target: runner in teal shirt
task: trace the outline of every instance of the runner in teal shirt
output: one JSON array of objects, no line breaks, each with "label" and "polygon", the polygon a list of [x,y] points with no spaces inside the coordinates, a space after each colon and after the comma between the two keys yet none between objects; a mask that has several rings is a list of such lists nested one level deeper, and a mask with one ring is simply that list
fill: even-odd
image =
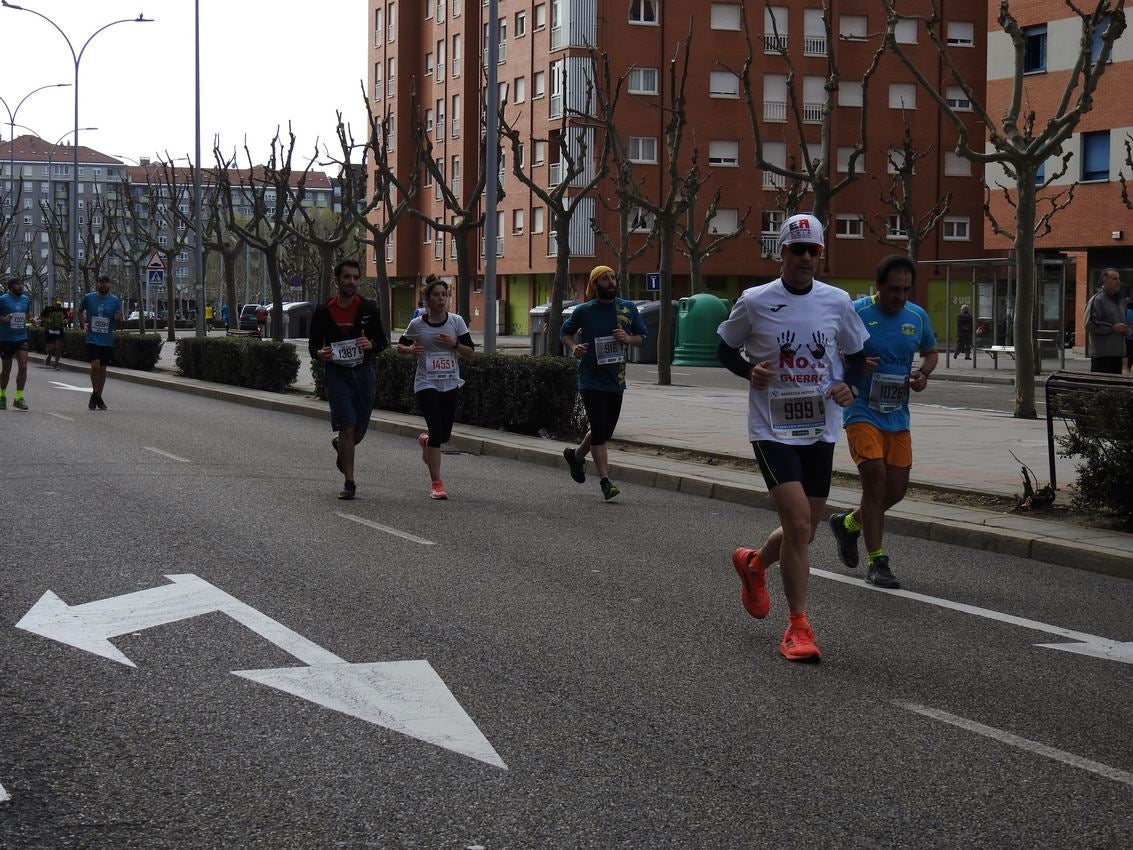
[{"label": "runner in teal shirt", "polygon": [[115,295],[110,294],[111,279],[109,275],[99,275],[96,284],[96,291],[85,295],[80,305],[80,319],[87,333],[85,338],[90,364],[92,391],[88,404],[90,410],[106,410],[107,406],[103,400],[102,393],[106,379],[106,369],[111,362],[114,350],[114,329],[122,319],[121,300]]},{"label": "runner in teal shirt", "polygon": [[26,382],[29,345],[27,330],[27,320],[31,305],[30,298],[23,290],[23,281],[19,278],[12,278],[7,283],[7,292],[0,297],[0,365],[0,410],[7,409],[7,390],[13,358],[18,362],[14,408],[26,411],[28,407],[23,394]]}]

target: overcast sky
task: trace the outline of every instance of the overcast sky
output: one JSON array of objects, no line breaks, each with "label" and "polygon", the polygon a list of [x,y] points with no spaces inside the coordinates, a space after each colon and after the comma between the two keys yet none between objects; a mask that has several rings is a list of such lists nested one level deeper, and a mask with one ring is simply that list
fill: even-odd
[{"label": "overcast sky", "polygon": [[[366,74],[367,6],[364,0],[200,0],[202,160],[211,165],[213,140],[218,134],[223,149],[243,148],[245,138],[256,162],[263,162],[278,125],[285,131],[290,120],[297,139],[296,154],[311,155],[317,138],[335,145],[336,108],[354,126],[356,138],[365,138],[365,109],[359,84]],[[154,22],[117,24],[95,36],[81,57],[78,126],[99,129],[80,133],[80,143],[105,153],[137,158],[169,152],[172,157],[194,156],[194,0],[28,0],[8,0],[47,15],[67,34],[77,53],[90,35],[112,20],[137,18],[139,11]],[[74,61],[62,36],[48,23],[30,12],[0,8],[0,95],[13,110],[22,98],[40,85],[74,81]],[[52,144],[73,129],[73,88],[52,88],[30,96],[14,119]],[[3,138],[9,138],[8,114],[0,103]],[[29,132],[17,126],[15,136]],[[247,164],[241,149],[240,165]]]}]

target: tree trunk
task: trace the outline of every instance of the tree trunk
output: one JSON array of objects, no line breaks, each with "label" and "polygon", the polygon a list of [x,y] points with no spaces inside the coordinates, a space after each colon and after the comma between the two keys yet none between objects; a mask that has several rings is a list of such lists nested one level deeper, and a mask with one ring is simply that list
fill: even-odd
[{"label": "tree trunk", "polygon": [[176,297],[174,271],[171,253],[163,254],[165,261],[167,312],[167,341],[175,343],[176,313],[175,301]]},{"label": "tree trunk", "polygon": [[223,250],[221,251],[226,300],[228,305],[229,320],[226,329],[239,329],[239,316],[240,306],[236,299],[236,270],[238,251],[231,251]]},{"label": "tree trunk", "polygon": [[468,242],[469,230],[461,228],[453,232],[452,237],[456,243],[458,279],[456,289],[456,310],[465,320],[471,328],[471,291],[474,286],[475,274],[468,252]]},{"label": "tree trunk", "polygon": [[283,341],[283,321],[281,276],[278,247],[272,244],[265,253],[273,306],[272,312],[271,335],[273,340],[279,342]]},{"label": "tree trunk", "polygon": [[392,335],[393,324],[392,313],[392,302],[389,279],[384,263],[376,263],[377,276],[375,284],[376,298],[379,308],[382,327],[387,339],[392,343],[394,342]]},{"label": "tree trunk", "polygon": [[694,250],[689,253],[690,287],[690,293],[707,291],[703,284],[701,267],[702,261],[702,256],[698,251]]},{"label": "tree trunk", "polygon": [[672,325],[672,274],[675,226],[670,217],[659,218],[657,225],[660,229],[660,300],[657,357],[657,384],[663,386],[671,385]]},{"label": "tree trunk", "polygon": [[1016,418],[1037,419],[1034,384],[1035,374],[1034,327],[1035,287],[1034,230],[1036,213],[1035,190],[1035,166],[1030,164],[1018,164],[1018,196],[1015,221],[1016,290],[1013,329],[1015,353],[1015,403],[1014,414]]},{"label": "tree trunk", "polygon": [[552,287],[551,306],[547,321],[547,354],[561,356],[563,352],[561,337],[563,303],[569,293],[569,265],[570,255],[569,232],[569,219],[559,219],[556,231],[556,258],[555,275]]},{"label": "tree trunk", "polygon": [[319,242],[317,246],[319,252],[320,272],[320,277],[317,288],[317,304],[325,304],[331,296],[331,280],[333,276],[335,246],[329,243]]}]

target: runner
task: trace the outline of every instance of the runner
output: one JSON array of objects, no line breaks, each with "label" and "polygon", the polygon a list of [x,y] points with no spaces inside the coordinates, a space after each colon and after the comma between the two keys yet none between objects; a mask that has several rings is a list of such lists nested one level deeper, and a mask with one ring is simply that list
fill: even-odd
[{"label": "runner", "polygon": [[[778,651],[791,661],[820,660],[821,654],[805,612],[810,571],[809,547],[822,516],[831,481],[834,444],[841,429],[841,410],[854,399],[850,387],[864,372],[865,358],[862,348],[868,335],[845,292],[814,279],[824,245],[823,226],[813,215],[801,214],[789,217],[781,227],[777,245],[783,261],[780,279],[747,289],[734,304],[730,316],[719,327],[718,357],[725,367],[749,382],[748,434],[780,523],[759,549],[736,548],[731,560],[742,581],[742,601],[749,614],[759,619],[768,615],[771,601],[764,581],[767,568],[779,561],[790,621]],[[845,379],[839,351],[846,355]]]},{"label": "runner", "polygon": [[45,306],[41,313],[40,322],[44,330],[46,353],[45,366],[50,368],[53,354],[55,361],[54,370],[60,370],[60,359],[64,344],[64,330],[66,322],[66,311],[63,307],[61,298],[56,296],[51,305]]},{"label": "runner", "polygon": [[427,465],[431,483],[430,498],[441,501],[448,498],[440,474],[442,453],[440,447],[450,439],[460,389],[464,383],[459,374],[458,357],[472,358],[474,351],[474,344],[464,319],[460,315],[447,312],[449,284],[430,275],[423,291],[425,313],[412,319],[396,347],[399,354],[418,357],[413,385],[418,407],[426,420],[428,432],[419,435],[423,462]]},{"label": "runner", "polygon": [[325,363],[323,383],[330,408],[332,429],[338,432],[331,440],[336,452],[336,466],[346,479],[338,499],[353,500],[356,494],[354,471],[355,447],[365,436],[374,407],[376,384],[372,358],[388,345],[381,323],[378,304],[357,295],[361,267],[356,260],[346,259],[337,264],[334,274],[338,293],[316,309],[310,323],[309,354]]},{"label": "runner", "polygon": [[88,292],[80,302],[79,317],[86,334],[85,341],[90,362],[92,393],[87,409],[106,411],[107,407],[102,397],[108,367],[112,362],[114,350],[114,331],[117,323],[122,321],[121,302],[118,296],[110,294],[111,276],[103,274],[97,277],[96,292]]},{"label": "runner", "polygon": [[28,406],[24,397],[24,388],[26,383],[29,346],[27,330],[27,316],[31,305],[30,298],[23,290],[23,281],[19,278],[12,278],[7,283],[7,291],[0,299],[0,365],[0,410],[7,409],[7,392],[13,357],[17,362],[16,392],[13,405],[16,410],[28,411]]},{"label": "runner", "polygon": [[[922,392],[938,361],[937,342],[926,311],[908,301],[916,279],[916,265],[905,255],[891,255],[882,261],[876,272],[876,294],[856,300],[853,306],[867,327],[869,338],[865,346],[867,376],[857,385],[857,399],[842,412],[850,453],[858,469],[863,491],[859,507],[848,513],[834,513],[828,521],[837,540],[840,561],[851,570],[859,566],[857,539],[863,532],[869,560],[866,582],[889,590],[900,587],[882,547],[885,512],[904,498],[912,464],[912,444],[910,430],[909,391]],[[918,369],[911,369],[915,354],[922,356]]]},{"label": "runner", "polygon": [[[640,347],[646,339],[647,329],[633,302],[616,297],[618,280],[615,272],[609,266],[597,266],[590,273],[585,303],[576,306],[561,329],[561,340],[568,353],[581,359],[578,368],[578,384],[590,427],[578,448],[568,448],[563,451],[571,476],[578,483],[585,483],[585,455],[592,452],[602,494],[607,501],[620,494],[620,489],[609,480],[607,440],[612,436],[619,418],[625,389],[625,345]],[[577,331],[582,333],[582,342],[576,342]]]}]

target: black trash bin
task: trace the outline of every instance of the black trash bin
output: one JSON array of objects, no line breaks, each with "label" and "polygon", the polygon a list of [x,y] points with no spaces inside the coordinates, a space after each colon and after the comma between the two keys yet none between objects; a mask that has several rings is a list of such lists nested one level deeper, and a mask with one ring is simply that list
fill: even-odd
[{"label": "black trash bin", "polygon": [[[544,355],[548,353],[547,337],[545,328],[550,313],[551,303],[547,302],[536,306],[529,311],[530,323],[530,332],[531,354],[536,355]],[[564,320],[569,313],[569,309],[580,303],[575,300],[567,300],[563,301],[563,311],[562,316]]]}]

